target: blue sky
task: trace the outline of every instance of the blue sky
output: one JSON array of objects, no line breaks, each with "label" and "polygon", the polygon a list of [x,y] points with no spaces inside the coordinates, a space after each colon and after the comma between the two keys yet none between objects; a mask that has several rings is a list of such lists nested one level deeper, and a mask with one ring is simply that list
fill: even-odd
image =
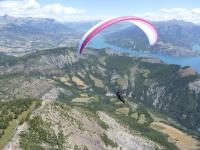
[{"label": "blue sky", "polygon": [[106,19],[110,17],[120,16],[127,15],[131,15],[143,17],[148,19],[157,21],[160,20],[165,20],[178,19],[192,22],[196,23],[200,23],[200,0],[165,0],[167,1],[161,0],[0,0],[0,15],[6,14],[18,17],[29,17],[52,18],[62,22],[69,21],[92,20]]},{"label": "blue sky", "polygon": [[91,14],[100,15],[109,15],[107,14],[114,15],[128,15],[140,13],[144,13],[150,11],[158,12],[162,9],[184,8],[187,9],[200,8],[200,0],[56,0],[58,1],[52,0],[40,0],[39,2],[43,5],[55,3],[60,3],[66,6],[70,6],[75,8],[84,9],[86,10],[88,14],[93,15]]},{"label": "blue sky", "polygon": [[184,8],[187,9],[200,8],[200,0],[55,0],[40,0],[39,2],[43,5],[55,3],[60,3],[66,6],[70,6],[75,8],[84,9],[86,10],[88,14],[93,15],[109,15],[107,14],[114,15],[130,15],[140,13],[144,13],[150,11],[158,12],[162,9]]}]

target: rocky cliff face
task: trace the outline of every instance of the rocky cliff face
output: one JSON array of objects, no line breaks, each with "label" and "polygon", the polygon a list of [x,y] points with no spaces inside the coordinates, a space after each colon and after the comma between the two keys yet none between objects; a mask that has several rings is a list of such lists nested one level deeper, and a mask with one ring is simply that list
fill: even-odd
[{"label": "rocky cliff face", "polygon": [[[155,149],[163,150],[164,147],[142,136],[135,131],[125,126],[105,112],[99,111],[95,113],[83,108],[76,106],[71,106],[63,104],[49,100],[44,100],[39,108],[33,112],[30,118],[31,122],[32,120],[37,121],[37,128],[32,129],[30,123],[26,123],[18,127],[18,129],[15,135],[12,140],[5,148],[18,149],[18,150],[25,149],[27,143],[34,145],[41,148],[66,149],[74,149],[105,150],[119,149],[132,150],[136,150],[140,149],[147,150],[157,150]],[[31,139],[34,135],[31,137],[27,136],[30,134],[40,134],[36,132],[44,132],[45,130],[49,132],[45,133],[57,137],[53,140],[55,141],[59,140],[59,143],[49,143],[49,139],[35,143]],[[45,144],[41,143],[45,141]],[[40,139],[43,140],[45,137]],[[23,134],[26,138],[22,136]],[[30,145],[27,147],[31,147]]]},{"label": "rocky cliff face", "polygon": [[[76,88],[80,90],[85,90],[92,93],[100,94],[113,93],[120,87],[126,97],[130,97],[135,100],[167,114],[187,127],[195,130],[199,128],[199,124],[198,121],[200,116],[198,114],[200,105],[199,104],[199,84],[198,86],[199,77],[195,72],[190,69],[174,65],[167,65],[151,58],[136,58],[112,52],[112,50],[109,50],[96,52],[92,50],[80,57],[70,48],[61,48],[59,49],[55,49],[38,52],[19,58],[1,63],[0,70],[1,78],[0,83],[5,86],[0,88],[1,98],[5,100],[8,98],[11,99],[17,97],[32,97],[41,98],[48,97],[48,99],[58,99],[63,96],[63,87],[71,89]],[[73,89],[72,95],[76,93]]]}]

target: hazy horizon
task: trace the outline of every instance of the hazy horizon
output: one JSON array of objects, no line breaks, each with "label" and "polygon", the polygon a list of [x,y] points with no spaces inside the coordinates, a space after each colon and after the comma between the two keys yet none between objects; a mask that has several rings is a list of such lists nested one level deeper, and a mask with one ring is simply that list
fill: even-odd
[{"label": "hazy horizon", "polygon": [[95,1],[85,0],[84,2],[68,0],[69,1],[59,0],[58,1],[52,0],[1,0],[0,3],[0,15],[2,16],[6,14],[10,16],[19,17],[47,18],[51,18],[57,20],[61,22],[82,21],[101,20],[119,16],[137,16],[145,18],[154,21],[163,21],[176,19],[196,23],[200,23],[200,2],[195,0],[184,0],[172,1],[172,0],[165,2],[157,0],[150,2],[146,0],[136,1],[127,0],[125,1],[117,1],[112,0],[108,1],[103,0],[101,1]]}]

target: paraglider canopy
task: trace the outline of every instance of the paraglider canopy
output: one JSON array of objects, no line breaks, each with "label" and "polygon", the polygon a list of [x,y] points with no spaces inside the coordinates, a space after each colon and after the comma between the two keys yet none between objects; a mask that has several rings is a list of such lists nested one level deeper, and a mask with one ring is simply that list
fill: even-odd
[{"label": "paraglider canopy", "polygon": [[80,55],[83,51],[83,50],[90,40],[97,34],[106,28],[112,25],[120,22],[124,22],[127,21],[133,23],[141,29],[146,35],[149,41],[150,45],[154,45],[157,41],[157,32],[154,26],[148,21],[142,18],[131,16],[122,16],[124,17],[120,17],[103,21],[93,27],[87,32],[86,32],[81,41],[78,50]]}]

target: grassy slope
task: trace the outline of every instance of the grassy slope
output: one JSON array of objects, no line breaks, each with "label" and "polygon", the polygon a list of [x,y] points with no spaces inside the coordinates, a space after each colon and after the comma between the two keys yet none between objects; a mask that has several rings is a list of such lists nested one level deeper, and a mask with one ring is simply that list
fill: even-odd
[{"label": "grassy slope", "polygon": [[26,120],[26,117],[32,112],[36,105],[37,101],[33,101],[31,105],[28,110],[24,111],[23,113],[18,116],[18,118],[13,120],[9,122],[9,126],[5,129],[5,133],[0,139],[0,149],[2,149],[11,139],[15,134],[17,127],[17,126],[21,121]]},{"label": "grassy slope", "polygon": [[[170,149],[171,150],[178,150],[178,149],[174,144],[169,142],[167,136],[149,127],[150,123],[153,121],[151,117],[148,112],[144,109],[144,107],[139,108],[135,111],[136,110],[132,111],[128,104],[126,104],[124,105],[130,109],[129,115],[128,116],[121,114],[117,114],[115,110],[124,107],[124,106],[122,103],[121,105],[112,103],[109,99],[105,97],[101,97],[99,100],[95,101],[88,105],[80,105],[77,107],[80,107],[86,109],[88,112],[88,110],[94,114],[96,114],[98,110],[99,111],[103,111],[105,112],[117,120],[124,125],[129,127],[134,130],[138,131],[140,133],[145,137],[149,138],[149,139],[158,143]],[[134,120],[131,116],[132,112],[133,114],[134,112],[138,112],[140,115],[144,115],[146,120],[147,120],[144,124],[138,123],[138,120]],[[67,103],[67,105],[77,106],[76,104],[71,103],[68,99],[65,103]]]}]

